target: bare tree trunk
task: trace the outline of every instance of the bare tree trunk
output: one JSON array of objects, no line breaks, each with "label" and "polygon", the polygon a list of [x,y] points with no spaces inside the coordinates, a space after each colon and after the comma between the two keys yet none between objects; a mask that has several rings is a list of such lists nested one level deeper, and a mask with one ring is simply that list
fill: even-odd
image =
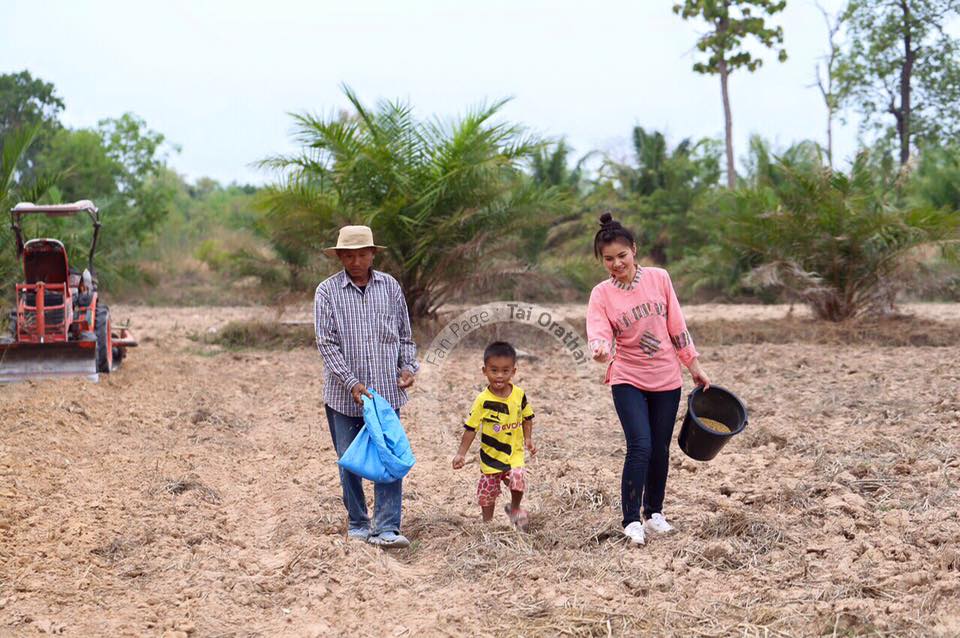
[{"label": "bare tree trunk", "polygon": [[834,109],[832,105],[832,79],[831,70],[828,65],[828,83],[826,86],[820,77],[819,66],[817,67],[817,84],[820,90],[827,109],[827,123],[826,128],[827,144],[826,148],[829,168],[833,169],[833,127]]},{"label": "bare tree trunk", "polygon": [[736,175],[734,159],[732,131],[732,117],[728,89],[728,85],[729,71],[725,60],[720,60],[719,65],[723,106],[724,107],[725,127],[726,160],[727,168],[727,179],[728,187],[732,189],[736,187]]},{"label": "bare tree trunk", "polygon": [[299,290],[303,289],[303,283],[301,269],[299,265],[287,262],[287,267],[289,279],[289,290]]},{"label": "bare tree trunk", "polygon": [[897,121],[900,146],[900,163],[902,167],[909,161],[910,152],[911,91],[911,75],[916,53],[912,48],[911,19],[910,10],[907,0],[900,0],[900,6],[903,13],[903,30],[904,64],[901,70],[900,87],[900,116]]},{"label": "bare tree trunk", "polygon": [[827,125],[827,150],[828,162],[831,169],[833,168],[833,136],[832,132],[833,114],[832,110],[828,112]]},{"label": "bare tree trunk", "polygon": [[832,63],[835,54],[832,53],[830,63],[827,68],[828,79],[826,85],[821,78],[819,64],[816,70],[817,85],[820,91],[827,110],[827,123],[826,127],[827,143],[827,152],[828,162],[831,169],[833,168],[833,124],[834,114],[832,86],[833,85],[832,68]]},{"label": "bare tree trunk", "polygon": [[826,58],[825,70],[826,74],[826,80],[821,78],[819,62],[816,68],[816,80],[827,110],[827,155],[830,168],[833,169],[833,120],[837,109],[834,91],[837,61],[840,53],[840,49],[836,39],[843,23],[843,13],[833,17],[819,2],[815,2],[825,21],[828,31],[829,54]]}]

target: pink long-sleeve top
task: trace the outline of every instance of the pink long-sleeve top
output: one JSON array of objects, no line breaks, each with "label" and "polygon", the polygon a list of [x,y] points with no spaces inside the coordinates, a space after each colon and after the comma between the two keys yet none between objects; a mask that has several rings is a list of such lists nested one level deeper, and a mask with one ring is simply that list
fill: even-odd
[{"label": "pink long-sleeve top", "polygon": [[611,278],[595,286],[591,292],[587,314],[587,337],[593,352],[603,351],[614,353],[604,378],[607,384],[628,384],[646,391],[667,391],[680,387],[682,382],[680,363],[688,367],[698,355],[687,327],[669,275],[665,269],[639,266],[632,284],[623,284]]}]

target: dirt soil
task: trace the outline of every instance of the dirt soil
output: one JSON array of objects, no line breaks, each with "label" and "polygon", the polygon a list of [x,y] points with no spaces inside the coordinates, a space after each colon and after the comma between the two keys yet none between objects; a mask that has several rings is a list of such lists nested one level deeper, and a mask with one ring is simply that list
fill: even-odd
[{"label": "dirt soil", "polygon": [[[516,344],[537,357],[520,361],[518,379],[535,407],[539,455],[529,464],[530,533],[512,530],[503,514],[485,526],[473,498],[478,470],[475,447],[463,471],[450,469],[464,415],[482,382],[478,348],[459,347],[441,369],[425,369],[403,417],[418,461],[405,483],[403,531],[413,540],[411,548],[391,553],[346,539],[335,460],[322,408],[321,358],[313,350],[224,350],[201,338],[234,319],[273,318],[269,310],[244,308],[117,308],[115,318],[127,318],[142,341],[120,371],[95,384],[73,379],[0,387],[0,634],[208,636],[627,635],[723,636],[960,635],[960,517],[957,506],[960,471],[960,345],[895,345],[778,340],[701,346],[704,365],[716,383],[734,390],[750,409],[750,424],[710,463],[691,461],[673,444],[666,513],[678,531],[633,548],[619,532],[619,478],[625,443],[599,365],[577,368],[562,348],[548,339]],[[745,322],[785,317],[787,307],[688,307],[691,320]],[[908,308],[917,317],[960,326],[960,306],[940,305]],[[582,321],[582,307],[560,309]]]}]

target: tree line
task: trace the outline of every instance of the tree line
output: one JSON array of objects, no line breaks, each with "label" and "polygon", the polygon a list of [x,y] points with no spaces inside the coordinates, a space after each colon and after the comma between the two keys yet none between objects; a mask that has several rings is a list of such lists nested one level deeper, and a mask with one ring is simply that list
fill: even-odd
[{"label": "tree line", "polygon": [[[960,150],[953,141],[959,123],[956,43],[943,27],[959,13],[956,0],[851,0],[839,15],[825,13],[829,50],[814,72],[824,103],[826,139],[776,149],[754,136],[737,170],[732,139],[733,105],[728,76],[760,67],[765,49],[778,61],[786,59],[782,27],[773,24],[785,0],[685,0],[673,8],[683,18],[706,24],[693,70],[719,77],[725,139],[668,139],[661,132],[637,126],[630,133],[634,156],[625,161],[590,152],[576,158],[564,140],[542,139],[500,116],[504,101],[484,104],[453,120],[419,118],[410,104],[388,100],[365,105],[346,85],[343,90],[352,110],[329,118],[305,112],[294,116],[299,152],[259,161],[276,178],[268,187],[222,186],[208,179],[189,183],[167,165],[178,149],[134,114],[122,114],[90,128],[68,129],[58,122],[64,104],[53,86],[24,72],[0,76],[0,202],[6,210],[15,200],[54,201],[93,198],[105,211],[103,275],[136,288],[155,284],[178,264],[197,263],[231,281],[254,280],[259,291],[308,291],[333,265],[318,252],[345,223],[367,223],[388,248],[379,262],[401,280],[414,317],[432,317],[445,302],[486,295],[549,299],[582,296],[599,277],[589,249],[598,213],[608,209],[636,230],[642,261],[671,268],[683,294],[730,298],[794,299],[809,303],[818,317],[835,320],[892,310],[898,291],[925,281],[928,294],[960,299],[956,261],[960,199]],[[831,144],[834,120],[858,115],[862,145],[848,167],[838,168]],[[48,234],[82,242],[86,229],[53,219]],[[8,252],[0,255],[0,276],[8,282],[17,268]]]}]

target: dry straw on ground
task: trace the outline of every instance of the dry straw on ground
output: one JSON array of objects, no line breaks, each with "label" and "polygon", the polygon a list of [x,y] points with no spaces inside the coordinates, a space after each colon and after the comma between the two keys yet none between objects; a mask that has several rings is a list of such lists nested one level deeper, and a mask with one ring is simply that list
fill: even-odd
[{"label": "dry straw on ground", "polygon": [[[956,506],[960,473],[960,378],[955,334],[960,324],[960,307],[937,306],[935,325],[911,318],[877,327],[804,328],[779,321],[786,310],[749,307],[688,308],[712,380],[737,392],[750,409],[750,425],[710,463],[693,462],[673,447],[666,512],[678,532],[635,549],[619,533],[619,472],[624,442],[599,368],[592,368],[585,383],[562,351],[546,339],[518,333],[518,345],[538,356],[521,362],[518,378],[536,408],[539,455],[530,464],[530,532],[520,535],[499,512],[493,525],[482,525],[475,502],[476,457],[459,473],[450,469],[463,415],[481,384],[478,344],[468,343],[440,371],[424,371],[403,416],[419,461],[405,484],[404,529],[414,541],[409,549],[391,554],[346,539],[330,437],[322,415],[320,363],[302,327],[293,349],[227,348],[204,339],[233,321],[273,321],[270,311],[251,309],[113,309],[146,339],[121,372],[96,385],[74,380],[0,387],[0,634],[221,636],[274,635],[764,636],[833,635],[949,636],[960,634],[960,522]],[[574,321],[583,308],[556,308]],[[443,403],[424,400],[439,387]],[[308,308],[292,320],[310,321]]]}]

